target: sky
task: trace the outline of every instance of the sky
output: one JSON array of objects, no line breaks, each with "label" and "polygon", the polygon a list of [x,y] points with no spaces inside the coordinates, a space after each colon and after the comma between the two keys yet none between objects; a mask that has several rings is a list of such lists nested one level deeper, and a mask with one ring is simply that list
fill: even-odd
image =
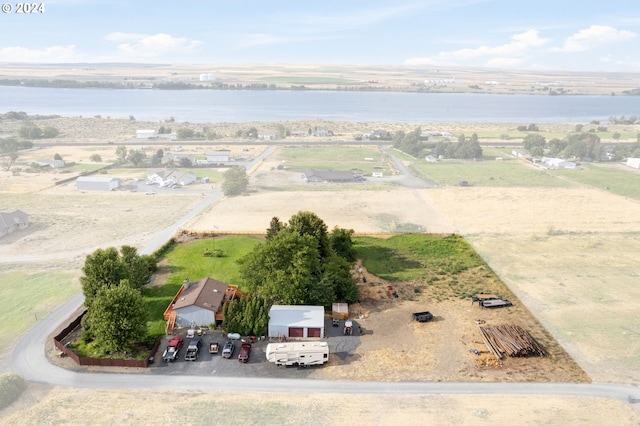
[{"label": "sky", "polygon": [[44,9],[32,14],[16,13],[19,2],[3,0],[0,18],[0,62],[53,63],[97,63],[110,62],[210,64],[321,64],[415,66],[454,66],[511,69],[623,72],[640,72],[640,1],[544,0],[364,0],[201,0],[197,1],[133,0],[54,0],[42,2]]}]

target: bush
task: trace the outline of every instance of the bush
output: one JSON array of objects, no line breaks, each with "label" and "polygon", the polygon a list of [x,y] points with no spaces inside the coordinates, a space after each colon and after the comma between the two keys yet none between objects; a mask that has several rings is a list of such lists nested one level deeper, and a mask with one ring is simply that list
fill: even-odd
[{"label": "bush", "polygon": [[0,377],[0,410],[6,408],[19,398],[26,387],[25,381],[20,376],[13,374],[2,374]]}]

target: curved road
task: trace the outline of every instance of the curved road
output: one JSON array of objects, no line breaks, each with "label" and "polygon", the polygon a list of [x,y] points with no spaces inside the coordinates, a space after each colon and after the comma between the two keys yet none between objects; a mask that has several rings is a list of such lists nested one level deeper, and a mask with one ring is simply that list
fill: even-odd
[{"label": "curved road", "polygon": [[239,391],[370,394],[462,394],[466,395],[489,394],[590,396],[609,398],[621,401],[628,401],[629,396],[639,397],[638,388],[627,385],[605,384],[538,383],[428,382],[380,382],[340,381],[340,387],[333,381],[307,379],[285,379],[189,376],[188,380],[180,376],[174,376],[143,374],[110,374],[78,373],[55,366],[49,362],[44,350],[46,341],[57,327],[68,318],[68,313],[82,304],[83,298],[81,293],[70,300],[45,319],[39,322],[17,346],[11,357],[11,370],[31,382],[71,387],[113,389],[194,390],[207,391]]},{"label": "curved road", "polygon": [[[188,380],[178,376],[143,374],[112,374],[78,373],[55,366],[49,362],[44,349],[47,340],[59,325],[68,319],[68,314],[82,305],[84,295],[78,294],[33,327],[17,345],[10,358],[11,371],[32,382],[71,387],[113,389],[149,389],[164,390],[237,391],[372,394],[457,394],[470,395],[487,394],[554,395],[601,397],[630,402],[630,397],[640,397],[640,390],[635,386],[616,384],[533,383],[439,382],[380,382],[340,381],[340,387],[332,381],[305,379],[286,379],[189,376]],[[158,234],[140,253],[151,253],[188,221],[219,197],[218,193],[210,196],[180,220]],[[274,149],[268,149],[256,162],[270,154]]]}]

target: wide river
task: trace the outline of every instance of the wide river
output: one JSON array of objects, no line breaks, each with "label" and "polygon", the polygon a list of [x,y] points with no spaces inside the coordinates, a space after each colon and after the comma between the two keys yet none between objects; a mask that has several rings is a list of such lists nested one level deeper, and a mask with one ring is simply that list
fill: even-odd
[{"label": "wide river", "polygon": [[33,88],[0,86],[0,113],[11,111],[23,111],[29,114],[93,117],[127,118],[131,116],[143,121],[160,121],[172,117],[181,122],[236,122],[320,119],[332,121],[425,123],[436,122],[494,122],[535,123],[588,122],[595,120],[605,121],[612,116],[640,116],[640,96],[565,96],[380,92],[331,91],[203,90],[134,90]]}]

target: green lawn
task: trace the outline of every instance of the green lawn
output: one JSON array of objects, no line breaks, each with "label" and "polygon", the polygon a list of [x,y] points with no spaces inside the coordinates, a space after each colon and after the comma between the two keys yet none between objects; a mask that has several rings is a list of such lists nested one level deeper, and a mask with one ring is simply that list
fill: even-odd
[{"label": "green lawn", "polygon": [[455,235],[440,236],[442,235],[406,234],[384,239],[369,237],[355,237],[354,239],[357,256],[362,258],[367,267],[368,271],[384,279],[395,281],[423,280],[434,274],[438,275],[455,274],[473,267],[484,265],[484,262],[471,246],[461,236]]},{"label": "green lawn", "polygon": [[[196,240],[187,244],[177,245],[167,253],[166,258],[169,265],[170,274],[165,285],[161,287],[145,288],[143,295],[150,314],[148,325],[151,335],[164,335],[164,324],[163,313],[181,286],[186,277],[195,282],[206,277],[210,277],[228,284],[238,285],[242,289],[237,260],[252,250],[255,245],[260,243],[262,239],[245,236],[229,236],[220,238]],[[204,257],[205,250],[221,250],[225,254],[221,257]]]},{"label": "green lawn", "polygon": [[571,185],[564,180],[558,179],[552,172],[532,168],[515,159],[505,159],[500,161],[492,160],[479,161],[455,160],[448,160],[438,163],[428,163],[423,160],[418,160],[411,165],[412,172],[445,185],[458,185],[461,180],[466,180],[471,186],[500,187],[565,187]]},{"label": "green lawn", "polygon": [[583,170],[555,170],[551,173],[564,177],[569,180],[611,192],[623,196],[636,199],[640,199],[640,174],[635,173],[631,170],[626,170],[612,167],[604,163],[602,164],[582,164]]},{"label": "green lawn", "polygon": [[344,146],[336,146],[328,147],[288,147],[280,150],[279,158],[285,161],[288,170],[301,172],[309,169],[322,170],[338,170],[343,171],[356,169],[363,173],[371,173],[375,171],[382,172],[389,175],[390,168],[385,154],[376,148]]},{"label": "green lawn", "polygon": [[369,237],[358,237],[354,238],[356,252],[369,272],[386,280],[414,283],[416,291],[428,291],[438,300],[451,297],[463,299],[482,291],[496,291],[502,294],[508,293],[506,287],[464,238],[458,235],[403,234],[384,239]]},{"label": "green lawn", "polygon": [[30,329],[60,305],[80,291],[79,283],[74,279],[75,273],[70,271],[50,270],[43,268],[37,272],[38,268],[31,266],[28,270],[21,268],[0,271],[0,298],[3,302],[2,312],[0,316],[0,357],[12,350],[17,338]]}]

